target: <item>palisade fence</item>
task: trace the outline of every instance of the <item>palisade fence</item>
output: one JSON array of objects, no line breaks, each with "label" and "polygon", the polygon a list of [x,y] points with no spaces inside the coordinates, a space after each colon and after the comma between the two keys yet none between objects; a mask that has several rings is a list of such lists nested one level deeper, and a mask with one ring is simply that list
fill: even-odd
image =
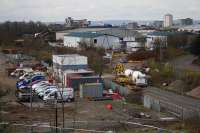
[{"label": "palisade fence", "polygon": [[120,85],[112,81],[112,80],[105,79],[103,80],[105,88],[108,88],[114,91],[118,91],[121,95],[126,96],[129,94],[130,94],[130,90],[126,87]]},{"label": "palisade fence", "polygon": [[192,118],[200,118],[200,100],[196,99],[195,99],[181,95],[180,95],[167,91],[156,88],[150,87],[144,91],[144,106],[160,112],[168,112],[183,120],[186,120]]}]

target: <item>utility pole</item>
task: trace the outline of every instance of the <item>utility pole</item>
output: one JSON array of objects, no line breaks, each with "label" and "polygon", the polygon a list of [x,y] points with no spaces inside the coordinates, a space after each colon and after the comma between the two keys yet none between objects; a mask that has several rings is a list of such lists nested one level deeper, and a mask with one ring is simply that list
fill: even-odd
[{"label": "utility pole", "polygon": [[[31,133],[33,133],[33,129],[32,124],[33,124],[32,119],[32,102],[33,100],[32,95],[33,97],[32,92],[32,87],[29,88],[31,89],[30,92],[31,90],[30,94],[31,92],[30,99],[30,112],[31,116],[30,114],[31,120]],[[32,78],[31,80],[31,85],[32,83]]]},{"label": "utility pole", "polygon": [[[61,80],[62,86],[62,95],[61,93],[62,101],[62,112],[63,114],[62,115],[63,119],[62,117],[63,123],[63,130],[65,126],[64,123],[65,125],[64,116],[64,102],[63,93],[64,87],[63,83],[64,77],[63,79],[64,73],[63,75],[63,70],[61,70],[61,74],[62,78],[61,77],[62,82]],[[62,57],[62,61],[61,62],[63,67],[64,57]]]},{"label": "utility pole", "polygon": [[57,129],[58,124],[57,123],[57,93],[55,91],[55,120],[56,132],[57,133],[58,130]]}]

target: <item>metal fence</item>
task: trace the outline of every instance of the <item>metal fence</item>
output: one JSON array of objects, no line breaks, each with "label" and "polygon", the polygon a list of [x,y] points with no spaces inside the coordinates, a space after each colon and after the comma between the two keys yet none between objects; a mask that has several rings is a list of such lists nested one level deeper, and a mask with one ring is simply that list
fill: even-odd
[{"label": "metal fence", "polygon": [[[84,126],[88,125],[95,124],[95,126],[102,126],[102,124],[105,125],[109,126],[110,128],[109,129],[105,127],[104,130],[95,130],[91,128],[80,128],[76,126],[77,127],[65,128],[58,127],[52,126],[50,126],[49,123],[41,123],[29,125],[28,124],[4,123],[0,123],[0,132],[5,133],[62,133],[73,132],[77,133],[81,132],[88,133],[114,133],[118,132],[119,129],[123,130],[124,125],[126,125],[130,131],[134,131],[134,129],[138,130],[139,129],[147,129],[156,133],[174,133],[174,131],[158,127],[150,125],[147,125],[135,122],[125,121],[80,121],[76,123],[82,127],[84,124]],[[111,126],[113,127],[111,129],[110,125]],[[126,130],[127,132],[127,127]]]},{"label": "metal fence", "polygon": [[111,80],[104,79],[106,80],[102,81],[104,82],[105,88],[112,89],[114,91],[118,91],[121,95],[125,96],[129,94],[130,94],[130,90],[126,87],[120,85],[116,83]]},{"label": "metal fence", "polygon": [[78,128],[72,128],[74,127],[65,128],[52,126],[51,127],[49,123],[43,124],[45,123],[41,124],[34,124],[30,125],[26,124],[18,124],[4,123],[0,123],[0,132],[5,133],[56,133],[77,132],[81,132],[98,133],[104,133],[107,131],[97,130],[88,129]]},{"label": "metal fence", "polygon": [[[153,109],[157,111],[168,112],[174,115],[179,118],[184,120],[186,119],[195,117],[200,118],[200,111],[199,102],[195,99],[193,99],[175,94],[170,92],[170,93],[166,91],[162,90],[151,90],[151,88],[148,88],[147,92],[144,93],[144,105],[145,107]],[[156,93],[156,92],[160,92],[161,93]],[[167,95],[167,94],[171,94],[172,95]]]}]

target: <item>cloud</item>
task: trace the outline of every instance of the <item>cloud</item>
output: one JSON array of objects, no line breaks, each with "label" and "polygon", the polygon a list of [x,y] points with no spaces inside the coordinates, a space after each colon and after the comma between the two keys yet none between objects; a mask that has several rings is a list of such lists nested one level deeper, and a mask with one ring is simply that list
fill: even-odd
[{"label": "cloud", "polygon": [[0,20],[19,20],[17,21],[26,20],[31,20],[54,21],[64,21],[65,18],[69,16],[80,19],[82,18],[86,18],[94,20],[109,19],[122,19],[143,20],[158,19],[162,19],[165,13],[172,13],[176,18],[191,17],[195,19],[200,18],[200,1],[198,0],[0,0]]}]

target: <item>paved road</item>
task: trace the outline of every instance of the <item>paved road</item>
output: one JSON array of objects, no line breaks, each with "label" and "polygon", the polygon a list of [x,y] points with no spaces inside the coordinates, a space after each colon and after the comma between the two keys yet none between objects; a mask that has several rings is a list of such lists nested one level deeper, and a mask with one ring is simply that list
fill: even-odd
[{"label": "paved road", "polygon": [[197,72],[200,72],[200,67],[196,65],[192,64],[193,60],[194,60],[197,58],[192,55],[184,55],[186,56],[182,56],[175,59],[169,62],[172,64],[172,65],[179,69],[185,69]]}]

